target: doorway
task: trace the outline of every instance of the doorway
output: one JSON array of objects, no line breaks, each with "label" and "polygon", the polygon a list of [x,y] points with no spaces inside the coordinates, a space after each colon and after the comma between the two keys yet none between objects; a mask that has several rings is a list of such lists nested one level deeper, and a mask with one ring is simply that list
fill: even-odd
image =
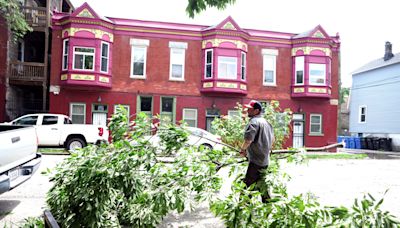
[{"label": "doorway", "polygon": [[293,148],[299,148],[304,147],[304,115],[302,114],[293,114]]}]

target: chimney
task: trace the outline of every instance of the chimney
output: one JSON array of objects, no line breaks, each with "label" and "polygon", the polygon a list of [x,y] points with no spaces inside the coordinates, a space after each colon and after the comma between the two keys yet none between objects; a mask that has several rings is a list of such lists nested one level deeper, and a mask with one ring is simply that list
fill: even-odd
[{"label": "chimney", "polygon": [[392,52],[392,45],[388,40],[385,44],[385,50],[384,61],[386,61],[390,59],[394,56]]}]

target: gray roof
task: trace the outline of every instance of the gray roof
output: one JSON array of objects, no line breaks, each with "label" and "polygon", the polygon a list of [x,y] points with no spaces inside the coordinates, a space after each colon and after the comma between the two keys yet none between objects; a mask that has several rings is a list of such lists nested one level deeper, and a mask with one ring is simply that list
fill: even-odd
[{"label": "gray roof", "polygon": [[396,53],[392,58],[386,61],[384,61],[383,57],[380,58],[372,61],[359,68],[352,73],[353,75],[380,68],[390,65],[398,63],[400,63],[400,53]]}]

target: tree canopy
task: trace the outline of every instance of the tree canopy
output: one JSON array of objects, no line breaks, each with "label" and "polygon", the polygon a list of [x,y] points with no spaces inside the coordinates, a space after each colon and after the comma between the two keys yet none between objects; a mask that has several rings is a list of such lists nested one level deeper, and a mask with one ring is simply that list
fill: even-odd
[{"label": "tree canopy", "polygon": [[188,0],[188,4],[186,8],[186,12],[187,12],[190,18],[194,18],[195,14],[199,14],[200,12],[205,10],[209,7],[215,7],[220,10],[225,9],[228,4],[234,4],[236,0]]},{"label": "tree canopy", "polygon": [[23,14],[20,10],[20,3],[16,0],[0,0],[0,15],[5,18],[7,24],[11,31],[13,35],[13,40],[15,40],[24,36],[26,32],[31,31],[31,28],[27,23],[24,18]]}]

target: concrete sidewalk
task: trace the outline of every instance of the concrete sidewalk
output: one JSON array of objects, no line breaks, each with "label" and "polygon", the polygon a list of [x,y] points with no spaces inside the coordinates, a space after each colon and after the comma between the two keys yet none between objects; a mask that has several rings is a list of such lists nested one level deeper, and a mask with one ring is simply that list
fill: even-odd
[{"label": "concrete sidewalk", "polygon": [[338,148],[337,151],[338,153],[342,153],[361,154],[366,154],[370,157],[368,158],[379,159],[400,159],[400,152],[398,151],[382,151],[376,150],[358,149],[340,148]]}]

